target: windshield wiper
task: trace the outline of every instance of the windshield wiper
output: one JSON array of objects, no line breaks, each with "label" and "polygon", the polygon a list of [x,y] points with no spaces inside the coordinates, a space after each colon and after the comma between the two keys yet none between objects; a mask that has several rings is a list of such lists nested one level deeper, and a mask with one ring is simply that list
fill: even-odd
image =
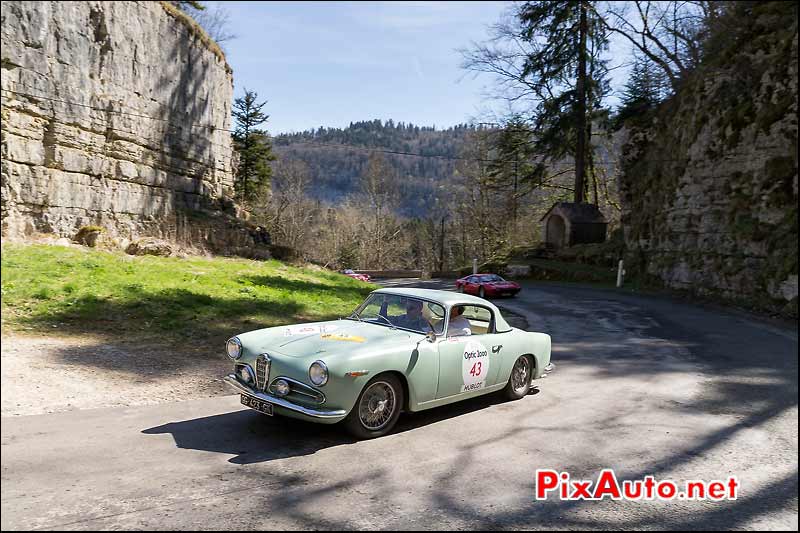
[{"label": "windshield wiper", "polygon": [[361,317],[356,313],[354,312],[346,318],[351,319],[356,319],[360,322],[362,321]]}]

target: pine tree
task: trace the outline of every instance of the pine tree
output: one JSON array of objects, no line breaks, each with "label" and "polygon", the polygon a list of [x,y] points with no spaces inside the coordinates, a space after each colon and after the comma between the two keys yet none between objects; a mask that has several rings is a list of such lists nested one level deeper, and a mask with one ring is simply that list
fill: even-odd
[{"label": "pine tree", "polygon": [[534,148],[549,160],[558,160],[569,155],[574,156],[576,166],[575,179],[575,202],[583,202],[588,182],[585,177],[592,174],[591,124],[608,89],[605,62],[599,57],[608,45],[605,29],[595,7],[596,2],[571,0],[563,2],[542,1],[528,2],[520,7],[518,16],[522,26],[522,37],[534,47],[525,60],[523,71],[527,83],[538,88],[538,92],[542,97],[535,109],[532,122],[535,137]]},{"label": "pine tree", "polygon": [[233,134],[234,146],[239,155],[239,164],[236,177],[236,193],[242,203],[247,206],[269,194],[271,183],[272,170],[269,163],[277,158],[273,155],[270,138],[267,132],[256,128],[268,120],[269,116],[264,114],[262,110],[267,101],[257,103],[258,96],[255,92],[245,89],[245,96],[235,99],[233,109],[233,115],[237,123],[236,128]]},{"label": "pine tree", "polygon": [[626,120],[634,118],[659,104],[663,99],[668,89],[668,81],[662,70],[657,67],[652,60],[641,54],[635,53],[633,66],[621,98],[621,104],[616,117],[616,125],[621,126]]}]

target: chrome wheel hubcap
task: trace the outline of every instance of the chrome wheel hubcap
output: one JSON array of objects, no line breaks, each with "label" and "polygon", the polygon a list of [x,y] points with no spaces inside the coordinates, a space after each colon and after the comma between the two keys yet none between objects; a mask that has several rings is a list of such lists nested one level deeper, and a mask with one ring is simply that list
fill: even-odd
[{"label": "chrome wheel hubcap", "polygon": [[359,405],[359,418],[361,423],[366,429],[374,431],[379,430],[386,426],[392,418],[396,408],[396,395],[392,386],[385,382],[376,382],[369,386],[365,391]]},{"label": "chrome wheel hubcap", "polygon": [[522,391],[527,386],[529,373],[529,363],[527,357],[520,357],[516,362],[512,372],[512,385],[515,391]]}]

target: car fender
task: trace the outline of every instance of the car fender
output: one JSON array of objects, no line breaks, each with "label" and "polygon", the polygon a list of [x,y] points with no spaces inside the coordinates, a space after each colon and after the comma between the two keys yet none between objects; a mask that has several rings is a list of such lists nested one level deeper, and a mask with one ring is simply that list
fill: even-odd
[{"label": "car fender", "polygon": [[511,342],[505,345],[503,351],[503,356],[498,376],[498,383],[503,382],[507,382],[510,377],[514,364],[520,355],[529,355],[533,357],[534,361],[534,365],[532,379],[539,379],[542,375],[546,366],[550,363],[551,349],[551,338],[548,334],[536,332],[527,332],[514,328]]},{"label": "car fender", "polygon": [[329,382],[322,389],[328,399],[328,407],[336,407],[350,412],[367,383],[375,377],[384,373],[395,373],[405,385],[407,394],[404,407],[408,406],[412,411],[419,402],[434,399],[438,382],[438,351],[435,343],[430,343],[420,335],[420,343],[408,344],[371,355],[359,357],[334,357],[326,361],[330,375]]}]

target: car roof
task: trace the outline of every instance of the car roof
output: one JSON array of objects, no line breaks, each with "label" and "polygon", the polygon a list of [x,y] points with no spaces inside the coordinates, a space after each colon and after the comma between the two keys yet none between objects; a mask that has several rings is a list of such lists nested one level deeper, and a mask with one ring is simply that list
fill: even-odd
[{"label": "car roof", "polygon": [[420,298],[437,302],[447,307],[451,307],[454,305],[478,305],[491,308],[494,312],[497,329],[503,331],[510,329],[498,308],[490,302],[482,298],[466,294],[441,290],[429,289],[403,288],[384,288],[372,292],[374,293],[389,294]]}]

